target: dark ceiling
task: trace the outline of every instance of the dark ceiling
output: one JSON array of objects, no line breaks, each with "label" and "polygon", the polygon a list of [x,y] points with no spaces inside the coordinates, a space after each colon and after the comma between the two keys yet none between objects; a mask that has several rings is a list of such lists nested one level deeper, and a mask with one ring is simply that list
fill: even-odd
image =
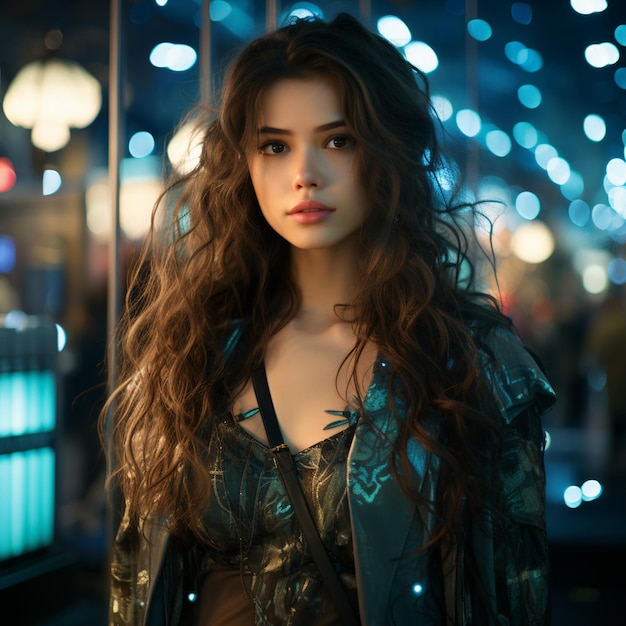
[{"label": "dark ceiling", "polygon": [[[525,26],[512,19],[509,0],[372,1],[371,22],[388,13],[401,17],[411,30],[414,39],[424,40],[437,52],[441,65],[430,76],[433,91],[450,97],[456,109],[473,104],[484,120],[511,134],[515,122],[530,121],[585,180],[585,199],[590,205],[598,201],[607,162],[613,158],[624,158],[623,132],[626,127],[626,92],[618,87],[613,77],[617,68],[624,67],[625,48],[621,47],[619,63],[600,69],[591,68],[584,59],[584,48],[591,43],[614,40],[615,27],[626,21],[616,0],[602,13],[583,16],[572,11],[568,0],[527,0],[533,12],[532,22]],[[162,8],[152,0],[125,1],[121,2],[124,25],[125,125],[127,134],[146,129],[156,137],[158,147],[198,96],[198,64],[180,74],[149,66],[148,53],[161,40],[186,43],[198,49],[199,0],[171,0]],[[52,28],[63,32],[63,43],[55,53],[78,61],[99,79],[103,86],[104,106],[93,126],[72,135],[85,138],[93,164],[106,164],[109,37],[109,3],[103,0],[0,0],[0,92],[3,96],[12,78],[25,63],[48,55],[43,39]],[[539,193],[551,212],[566,212],[567,202],[534,161],[532,154],[514,143],[510,156],[498,159],[485,150],[480,150],[479,172],[500,176],[509,184]],[[227,28],[221,23],[213,22],[212,39],[214,65],[218,69],[242,43],[265,30],[265,1],[235,0],[231,4],[251,19],[247,28]],[[0,155],[12,158],[20,181],[38,177],[36,164],[26,131],[12,127],[0,111]],[[533,75],[508,61],[503,50],[508,41],[520,41],[542,54],[544,67]],[[466,38],[465,10],[489,22],[494,35],[484,43]],[[603,116],[608,129],[604,141],[593,143],[583,135],[582,122],[590,112]],[[525,109],[517,98],[517,88],[524,83],[533,83],[544,95],[541,106],[533,110]],[[317,2],[328,17],[344,9],[358,14],[359,1],[347,2]],[[467,43],[476,53],[476,65],[468,64]],[[46,160],[61,163],[66,156],[52,153]],[[279,9],[292,5],[278,2]],[[72,150],[70,145],[59,153]]]}]

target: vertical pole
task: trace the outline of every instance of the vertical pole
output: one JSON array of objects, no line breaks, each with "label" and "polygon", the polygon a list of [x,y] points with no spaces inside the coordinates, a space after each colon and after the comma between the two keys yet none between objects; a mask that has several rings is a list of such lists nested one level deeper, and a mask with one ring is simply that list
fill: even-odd
[{"label": "vertical pole", "polygon": [[[122,137],[122,83],[121,74],[123,50],[122,39],[121,0],[110,0],[109,71],[109,150],[108,159],[111,225],[108,260],[107,361],[107,388],[110,395],[116,385],[118,365],[117,345],[115,335],[121,308],[121,273],[120,254],[121,236],[119,208],[120,200],[120,168]],[[106,424],[106,451],[108,473],[112,470],[115,464],[113,445],[113,431],[114,409],[110,406]],[[107,510],[108,514],[107,523],[109,546],[111,546],[119,521],[119,503],[116,491]]]},{"label": "vertical pole", "polygon": [[371,20],[371,0],[359,0],[359,13],[361,18],[365,24],[370,24]]},{"label": "vertical pole", "polygon": [[[465,18],[466,30],[465,34],[466,74],[466,93],[469,108],[479,113],[478,67],[478,52],[477,41],[469,35],[467,28],[467,24],[477,16],[477,0],[466,0],[465,5]],[[473,138],[468,138],[466,177],[467,185],[471,191],[477,192],[479,177],[479,159],[480,155],[478,142]]]},{"label": "vertical pole", "polygon": [[210,0],[202,0],[201,9],[201,22],[199,47],[200,55],[200,96],[201,100],[205,105],[210,103],[212,87],[212,55],[210,5]]},{"label": "vertical pole", "polygon": [[270,32],[276,29],[277,25],[277,5],[276,0],[266,0],[266,31]]}]

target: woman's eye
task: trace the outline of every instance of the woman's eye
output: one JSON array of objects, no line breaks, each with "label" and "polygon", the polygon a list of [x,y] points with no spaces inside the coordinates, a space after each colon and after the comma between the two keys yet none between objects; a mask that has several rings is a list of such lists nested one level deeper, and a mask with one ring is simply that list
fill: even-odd
[{"label": "woman's eye", "polygon": [[268,142],[259,148],[260,153],[268,155],[272,155],[281,154],[285,149],[285,145],[281,142]]},{"label": "woman's eye", "polygon": [[330,138],[327,143],[327,146],[332,149],[342,149],[351,146],[353,142],[352,138],[346,135],[338,135]]}]

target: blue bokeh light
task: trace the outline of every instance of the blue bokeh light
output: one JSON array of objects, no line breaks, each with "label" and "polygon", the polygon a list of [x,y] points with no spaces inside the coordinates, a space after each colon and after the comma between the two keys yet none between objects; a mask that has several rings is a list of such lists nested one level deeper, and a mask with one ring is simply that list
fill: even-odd
[{"label": "blue bokeh light", "polygon": [[525,2],[514,2],[511,7],[511,15],[514,21],[520,24],[525,25],[529,25],[532,21],[533,16],[532,9],[531,5]]},{"label": "blue bokeh light", "polygon": [[582,228],[588,224],[591,216],[591,209],[587,203],[580,199],[575,199],[570,204],[568,208],[568,215],[571,222],[575,225]]},{"label": "blue bokeh light", "polygon": [[480,19],[473,19],[468,22],[467,28],[469,35],[478,41],[486,41],[492,36],[493,32],[492,28],[489,23],[484,20]]},{"label": "blue bokeh light", "polygon": [[519,193],[515,200],[515,208],[520,216],[527,220],[534,220],[540,213],[541,204],[537,195],[528,191],[524,191]]},{"label": "blue bokeh light", "polygon": [[540,90],[535,86],[530,84],[526,84],[519,87],[518,92],[517,92],[520,103],[527,108],[532,109],[539,107],[542,101],[542,95]]}]

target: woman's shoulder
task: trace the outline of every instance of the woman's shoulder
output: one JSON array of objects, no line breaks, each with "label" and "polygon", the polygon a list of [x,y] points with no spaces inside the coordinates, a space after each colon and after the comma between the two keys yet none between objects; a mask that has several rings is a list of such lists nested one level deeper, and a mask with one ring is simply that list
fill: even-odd
[{"label": "woman's shoulder", "polygon": [[496,327],[480,338],[479,351],[482,369],[495,395],[503,419],[508,423],[525,410],[533,406],[542,414],[551,409],[557,398],[538,357],[526,346],[512,328]]}]

